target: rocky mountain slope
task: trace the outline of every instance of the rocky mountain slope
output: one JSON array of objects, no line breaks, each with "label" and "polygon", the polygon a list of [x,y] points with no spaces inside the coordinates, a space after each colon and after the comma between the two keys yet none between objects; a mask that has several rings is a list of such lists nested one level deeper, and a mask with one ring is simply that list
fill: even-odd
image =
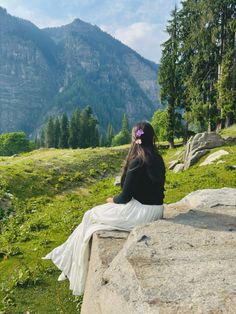
[{"label": "rocky mountain slope", "polygon": [[159,105],[157,79],[158,66],[142,57],[134,51],[95,26],[76,19],[71,24],[55,28],[40,29],[30,22],[9,15],[6,10],[0,7],[0,132],[22,130],[31,135],[43,122],[49,114],[58,114],[64,110],[69,114],[78,106],[91,105],[95,114],[98,118],[101,126],[105,129],[110,121],[116,130],[120,127],[122,116],[126,111],[131,124],[138,119],[150,118],[154,111]]}]

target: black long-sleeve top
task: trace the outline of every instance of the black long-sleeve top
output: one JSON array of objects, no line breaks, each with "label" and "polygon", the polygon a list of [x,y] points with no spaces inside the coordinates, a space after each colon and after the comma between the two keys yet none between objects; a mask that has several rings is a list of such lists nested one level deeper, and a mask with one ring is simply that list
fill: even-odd
[{"label": "black long-sleeve top", "polygon": [[156,154],[152,156],[151,155],[148,165],[146,163],[140,164],[139,157],[131,161],[128,168],[121,193],[113,198],[113,202],[116,203],[124,204],[128,202],[133,198],[143,204],[156,205],[162,205],[164,197],[165,171],[165,165],[163,159],[159,154]]}]

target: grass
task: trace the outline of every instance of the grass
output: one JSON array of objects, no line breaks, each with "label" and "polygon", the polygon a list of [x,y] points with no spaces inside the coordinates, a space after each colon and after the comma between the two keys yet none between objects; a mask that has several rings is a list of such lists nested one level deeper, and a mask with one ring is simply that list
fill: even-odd
[{"label": "grass", "polygon": [[[212,149],[209,153],[201,158],[196,164],[191,167],[186,171],[175,173],[172,171],[167,171],[165,190],[166,189],[165,196],[166,194],[165,202],[168,203],[176,202],[191,192],[200,189],[214,188],[231,187],[236,187],[236,169],[232,166],[236,165],[236,146],[224,146],[224,147]],[[199,167],[199,164],[210,154],[220,149],[224,149],[230,153],[220,158],[224,163],[217,164],[216,161],[210,165],[203,166]],[[166,161],[174,160],[177,157],[172,155],[174,150],[168,150],[163,155]],[[175,150],[177,152],[181,150]]]},{"label": "grass", "polygon": [[233,125],[227,128],[221,130],[220,134],[224,137],[229,137],[227,136],[236,137],[236,124],[233,124]]},{"label": "grass", "polygon": [[[104,203],[106,198],[117,193],[119,189],[113,186],[114,176],[118,173],[127,150],[127,145],[116,148],[107,148],[67,150],[39,150],[13,157],[6,157],[0,158],[0,199],[7,193],[13,194],[13,202],[9,217],[4,219],[0,223],[1,232],[0,237],[0,313],[43,313],[80,313],[82,298],[73,296],[68,287],[68,282],[57,282],[59,272],[50,261],[43,261],[41,257],[66,240],[68,236],[80,222],[85,212],[96,205]],[[165,203],[171,203],[177,201],[194,190],[206,188],[236,187],[236,169],[232,166],[236,165],[236,146],[225,146],[224,149],[231,153],[220,158],[226,162],[202,167],[197,166],[207,157],[205,156],[195,165],[186,171],[175,174],[171,171],[167,171],[166,182]],[[161,150],[167,167],[170,160],[176,159],[176,155],[184,148]],[[211,151],[221,149],[217,148]]]},{"label": "grass", "polygon": [[2,307],[8,313],[24,313],[28,312],[33,313],[79,313],[82,298],[73,297],[68,287],[68,282],[56,282],[60,272],[57,269],[50,261],[44,261],[40,258],[67,239],[68,236],[80,222],[85,211],[94,206],[103,203],[107,196],[114,194],[118,190],[113,185],[111,179],[104,179],[85,189],[75,188],[74,190],[52,197],[46,196],[29,200],[23,209],[8,221],[7,225],[4,229],[0,240],[2,253],[4,251],[4,258],[0,264],[2,289],[0,293],[3,300]]}]

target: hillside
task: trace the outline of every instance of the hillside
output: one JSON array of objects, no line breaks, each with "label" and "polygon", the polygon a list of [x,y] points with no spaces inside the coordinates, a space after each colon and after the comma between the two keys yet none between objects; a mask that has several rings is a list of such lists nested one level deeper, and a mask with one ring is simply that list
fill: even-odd
[{"label": "hillside", "polygon": [[[8,193],[13,194],[13,205],[8,209],[8,213],[13,212],[7,220],[3,219],[1,224],[0,245],[0,270],[1,274],[0,283],[2,287],[0,291],[0,310],[4,313],[24,313],[28,311],[32,313],[75,313],[79,311],[82,298],[74,298],[69,291],[67,282],[57,282],[58,270],[48,261],[42,261],[41,257],[64,241],[81,220],[85,211],[98,204],[104,203],[106,198],[118,192],[118,188],[113,186],[114,176],[118,173],[127,150],[127,146],[111,148],[64,150],[51,149],[34,151],[14,157],[1,157],[0,162],[0,180],[1,198],[9,201],[11,197]],[[171,203],[179,200],[193,190],[208,188],[236,187],[235,164],[236,166],[236,146],[223,146],[230,154],[221,158],[226,162],[203,167],[197,167],[204,157],[195,165],[186,171],[178,174],[167,170],[165,203]],[[183,148],[163,150],[162,154],[167,166]]]},{"label": "hillside", "polygon": [[145,59],[131,49],[97,27],[77,19],[70,24],[55,28],[40,29],[30,22],[9,15],[6,10],[0,7],[0,117],[1,121],[0,132],[24,131],[28,134],[34,133],[45,121],[46,117],[50,114],[56,115],[64,111],[70,114],[77,106],[84,107],[89,104],[98,118],[102,128],[106,129],[110,121],[116,131],[120,128],[123,113],[126,112],[131,124],[140,119],[150,118],[156,108],[160,106],[158,93],[157,78],[158,65]]}]

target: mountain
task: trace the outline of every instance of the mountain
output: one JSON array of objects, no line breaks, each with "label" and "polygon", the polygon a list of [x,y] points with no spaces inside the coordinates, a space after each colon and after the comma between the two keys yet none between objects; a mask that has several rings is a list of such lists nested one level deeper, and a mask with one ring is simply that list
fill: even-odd
[{"label": "mountain", "polygon": [[76,106],[84,107],[89,104],[97,117],[102,128],[105,129],[110,121],[117,131],[120,127],[123,114],[125,111],[131,124],[140,119],[149,119],[159,105],[157,79],[158,65],[143,58],[137,53],[97,27],[77,19],[70,24],[60,27],[40,29],[30,22],[9,15],[5,9],[0,8],[0,124],[0,132],[22,130],[29,134],[33,134],[46,120],[49,115],[57,115],[64,111],[70,114]]}]

